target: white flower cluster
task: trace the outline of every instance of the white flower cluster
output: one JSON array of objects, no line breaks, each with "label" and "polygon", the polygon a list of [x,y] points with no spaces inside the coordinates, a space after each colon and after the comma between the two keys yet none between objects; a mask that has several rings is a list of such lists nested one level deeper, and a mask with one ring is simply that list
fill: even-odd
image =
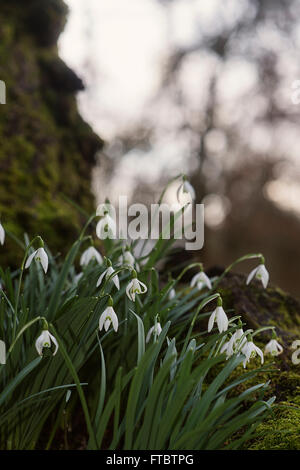
[{"label": "white flower cluster", "polygon": [[[258,355],[259,355],[262,365],[264,361],[264,355],[261,349],[254,344],[252,336],[239,327],[227,341],[221,347],[220,353],[226,353],[227,360],[231,355],[240,353],[245,356],[243,363],[244,368],[250,359]],[[209,317],[208,326],[208,332],[212,331],[214,323],[216,322],[219,332],[222,333],[228,330],[229,324],[228,318],[222,306],[222,301],[219,297],[218,305]],[[251,271],[246,281],[247,285],[250,283],[253,278],[260,280],[265,288],[267,287],[269,279],[269,274],[265,267],[263,261],[260,265]],[[201,271],[192,278],[191,287],[197,285],[198,290],[202,290],[205,287],[212,289],[211,281],[203,271]],[[283,352],[283,348],[278,342],[274,333],[274,336],[265,347],[264,353],[276,356]]]}]

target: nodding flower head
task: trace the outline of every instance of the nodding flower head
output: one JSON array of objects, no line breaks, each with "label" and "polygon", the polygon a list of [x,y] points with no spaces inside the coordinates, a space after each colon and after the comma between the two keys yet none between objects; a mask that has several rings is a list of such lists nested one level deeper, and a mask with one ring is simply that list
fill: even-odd
[{"label": "nodding flower head", "polygon": [[189,202],[193,202],[195,200],[196,196],[195,191],[193,187],[186,179],[186,177],[183,177],[183,181],[179,187],[177,191],[177,199],[180,204],[185,204]]},{"label": "nodding flower head", "polygon": [[118,327],[118,318],[114,310],[112,305],[109,305],[104,311],[101,315],[99,321],[99,329],[100,331],[104,328],[106,332],[109,328],[111,323],[114,329],[117,333]]},{"label": "nodding flower head", "polygon": [[215,321],[217,322],[217,325],[220,333],[221,333],[227,330],[229,322],[226,314],[222,306],[222,300],[220,299],[219,298],[218,305],[216,308],[210,316],[208,324],[208,331],[209,333],[212,329]]},{"label": "nodding flower head", "polygon": [[146,341],[146,343],[148,343],[153,333],[154,337],[158,337],[160,334],[162,330],[162,328],[159,322],[156,322],[155,325],[150,328],[147,334]]},{"label": "nodding flower head", "polygon": [[92,246],[91,246],[83,252],[80,259],[80,265],[83,266],[87,265],[93,260],[97,261],[100,265],[101,263],[102,265],[103,259],[100,253]]},{"label": "nodding flower head", "polygon": [[5,239],[5,231],[1,223],[0,224],[0,242],[3,246]]},{"label": "nodding flower head", "polygon": [[[109,266],[100,276],[98,279],[96,286],[96,287],[100,286],[102,282],[104,277],[107,281],[111,275],[115,273],[115,270],[111,267],[113,266]],[[118,290],[120,289],[120,285],[118,275],[116,274],[112,276],[111,279],[115,285]]]},{"label": "nodding flower head", "polygon": [[263,285],[264,288],[266,288],[268,284],[269,280],[269,274],[266,268],[265,267],[264,263],[262,263],[254,269],[252,270],[248,276],[246,283],[248,285],[251,281],[254,277],[255,278],[261,281]]},{"label": "nodding flower head", "polygon": [[245,360],[243,362],[243,367],[245,368],[248,361],[249,363],[250,359],[250,358],[254,358],[257,354],[260,356],[261,360],[261,364],[263,364],[264,360],[263,351],[254,344],[251,338],[250,338],[249,342],[248,339],[242,348],[241,351],[245,356]]},{"label": "nodding flower head", "polygon": [[168,294],[168,299],[171,300],[176,297],[176,292],[174,288],[171,288]]},{"label": "nodding flower head", "polygon": [[35,343],[35,346],[39,355],[42,356],[43,352],[43,348],[50,348],[52,341],[55,346],[55,349],[53,353],[53,357],[55,355],[58,349],[58,344],[56,338],[52,335],[50,334],[48,330],[43,330],[41,334],[37,339]]},{"label": "nodding flower head", "polygon": [[227,359],[233,355],[233,354],[238,352],[242,348],[246,341],[246,337],[243,337],[244,333],[242,328],[238,328],[227,342],[224,343],[220,351],[221,354],[225,352],[226,352]]},{"label": "nodding flower head", "polygon": [[123,258],[123,263],[126,264],[130,265],[130,266],[134,267],[135,263],[135,259],[131,252],[128,249],[124,251]]},{"label": "nodding flower head", "polygon": [[45,273],[47,272],[48,266],[48,257],[43,247],[40,247],[31,254],[28,258],[25,265],[25,269],[29,267],[31,264],[33,259],[41,263],[42,266]]},{"label": "nodding flower head", "polygon": [[119,261],[121,264],[128,265],[137,270],[138,271],[140,270],[137,262],[135,258],[128,248],[126,248],[123,254],[120,256]]},{"label": "nodding flower head", "polygon": [[283,352],[283,348],[278,342],[275,338],[274,338],[270,340],[265,347],[265,351],[264,349],[265,354],[270,354],[273,356],[277,356]]},{"label": "nodding flower head", "polygon": [[208,276],[202,271],[193,276],[193,277],[190,284],[191,287],[197,286],[198,290],[200,290],[204,287],[206,286],[208,289],[212,289],[212,285],[210,280]]},{"label": "nodding flower head", "polygon": [[147,292],[147,287],[144,283],[140,281],[135,277],[129,282],[126,289],[126,293],[130,300],[135,301],[135,295],[138,294],[142,294],[146,292]]}]

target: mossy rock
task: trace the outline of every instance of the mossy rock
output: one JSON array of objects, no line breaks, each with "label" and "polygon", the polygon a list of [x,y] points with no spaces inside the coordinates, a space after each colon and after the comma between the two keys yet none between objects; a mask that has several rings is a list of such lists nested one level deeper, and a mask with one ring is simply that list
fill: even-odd
[{"label": "mossy rock", "polygon": [[[38,234],[43,237],[53,253],[64,252],[77,237],[85,219],[67,200],[68,197],[89,214],[94,210],[94,200],[91,190],[91,170],[95,163],[97,152],[102,148],[103,142],[82,119],[78,113],[75,93],[83,88],[83,84],[73,71],[68,68],[58,56],[56,42],[66,20],[67,7],[62,0],[27,0],[25,9],[23,0],[13,0],[1,5],[0,20],[0,80],[5,81],[7,94],[5,105],[0,105],[0,211],[1,221],[5,228],[21,239],[26,231],[30,238]],[[1,248],[1,265],[18,266],[23,253],[7,235],[5,247]]]}]

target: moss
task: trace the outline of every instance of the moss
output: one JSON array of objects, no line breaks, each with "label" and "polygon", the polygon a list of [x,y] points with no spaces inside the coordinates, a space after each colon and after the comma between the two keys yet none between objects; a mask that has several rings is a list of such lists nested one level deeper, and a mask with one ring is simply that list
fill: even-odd
[{"label": "moss", "polygon": [[[300,366],[292,363],[291,358],[292,352],[291,345],[294,340],[300,338],[300,303],[290,295],[278,288],[271,286],[266,289],[256,280],[247,287],[245,280],[245,276],[237,274],[228,274],[221,283],[218,290],[223,298],[223,304],[226,311],[235,315],[240,315],[246,324],[244,328],[251,328],[255,329],[264,326],[272,325],[276,327],[276,331],[279,337],[279,341],[284,347],[283,353],[275,358],[265,354],[265,363],[269,365],[271,371],[261,372],[257,378],[240,385],[237,391],[241,392],[258,381],[264,382],[271,381],[265,395],[265,399],[276,395],[276,405],[272,415],[257,428],[255,437],[245,447],[252,450],[290,449],[300,449]],[[262,350],[271,337],[270,332],[265,331],[255,337],[255,342]],[[247,363],[247,372],[260,366],[259,358]],[[242,373],[242,365],[230,376],[230,381]]]},{"label": "moss", "polygon": [[[43,236],[53,252],[64,251],[64,247],[74,240],[83,221],[81,215],[70,205],[65,202],[63,195],[67,196],[88,212],[92,212],[94,203],[90,188],[90,173],[95,161],[95,154],[102,146],[102,142],[79,116],[74,92],[82,88],[82,82],[58,57],[56,41],[65,22],[66,7],[62,0],[27,0],[25,12],[22,0],[13,0],[2,6],[0,14],[0,53],[2,60],[0,66],[0,79],[5,81],[7,93],[6,105],[1,105],[0,124],[0,211],[2,224],[21,238],[26,231],[30,237],[38,233]],[[21,254],[8,242],[5,252],[1,252],[1,264],[19,265]]]},{"label": "moss", "polygon": [[300,408],[292,407],[289,402],[282,402],[280,407],[275,408],[272,416],[271,416],[264,422],[258,426],[255,439],[248,443],[248,450],[300,450]]}]

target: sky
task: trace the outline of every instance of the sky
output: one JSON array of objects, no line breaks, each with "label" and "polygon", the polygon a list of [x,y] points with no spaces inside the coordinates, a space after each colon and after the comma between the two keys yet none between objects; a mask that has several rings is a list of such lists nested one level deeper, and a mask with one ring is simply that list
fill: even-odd
[{"label": "sky", "polygon": [[[195,42],[200,31],[206,37],[219,28],[229,27],[246,13],[252,15],[247,0],[219,0],[177,0],[168,5],[168,9],[161,3],[155,0],[65,0],[70,9],[67,25],[59,40],[59,52],[64,61],[82,78],[86,86],[85,90],[78,94],[78,107],[83,117],[107,143],[106,153],[111,159],[119,135],[136,128],[143,119],[156,124],[157,130],[152,138],[151,149],[133,149],[122,156],[108,180],[103,155],[101,164],[94,169],[92,186],[98,203],[108,196],[112,200],[120,194],[126,194],[130,197],[136,182],[143,181],[153,185],[162,173],[168,179],[181,172],[187,173],[197,166],[190,154],[190,137],[187,132],[179,131],[184,117],[181,109],[166,95],[155,101],[160,88],[163,69],[170,51],[177,47],[187,47]],[[285,154],[287,143],[289,160],[298,161],[299,136],[297,126],[283,126],[279,129],[271,129],[259,123],[252,125],[265,105],[263,98],[252,93],[259,81],[256,69],[248,58],[240,54],[223,63],[215,56],[204,52],[190,55],[184,62],[179,77],[183,99],[190,114],[196,116],[207,98],[207,89],[211,74],[218,73],[217,95],[221,105],[218,118],[227,124],[235,121],[241,123],[241,139],[245,134],[253,151],[269,153],[274,147],[279,154]],[[283,71],[282,86],[278,99],[286,106],[290,105],[292,77],[297,73],[293,53],[270,25],[266,25],[251,41],[269,49],[283,49],[279,73]],[[300,215],[300,210],[297,203],[299,192],[297,184],[292,183],[288,171],[265,187],[265,195],[275,203]],[[211,194],[207,200],[207,206],[212,214],[211,221],[222,221],[226,212],[226,202],[217,195]],[[207,141],[215,154],[216,161],[226,153],[227,141],[220,132],[214,130]],[[300,28],[295,33],[295,41],[300,44]],[[226,155],[226,161],[229,165],[235,155]],[[248,108],[245,115],[245,107],[236,106],[241,102]]]}]

